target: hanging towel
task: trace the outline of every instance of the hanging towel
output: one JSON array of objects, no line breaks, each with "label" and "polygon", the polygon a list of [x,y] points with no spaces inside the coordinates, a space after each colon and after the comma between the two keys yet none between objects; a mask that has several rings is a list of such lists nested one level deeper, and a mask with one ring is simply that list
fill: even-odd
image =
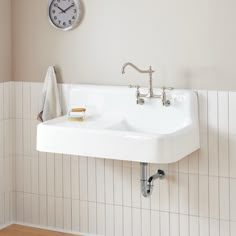
[{"label": "hanging towel", "polygon": [[38,115],[38,120],[42,122],[61,116],[61,107],[59,97],[58,88],[55,71],[53,66],[50,66],[47,71],[47,72],[42,93],[42,99],[40,108],[40,112]]}]

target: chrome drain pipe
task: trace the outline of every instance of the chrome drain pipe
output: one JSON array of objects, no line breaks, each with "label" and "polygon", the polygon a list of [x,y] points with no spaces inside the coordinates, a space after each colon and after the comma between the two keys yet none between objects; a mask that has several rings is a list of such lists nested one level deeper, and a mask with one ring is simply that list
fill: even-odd
[{"label": "chrome drain pipe", "polygon": [[141,192],[144,197],[148,197],[152,194],[153,186],[154,186],[153,183],[156,179],[164,179],[165,177],[165,173],[164,171],[159,169],[159,170],[156,171],[156,174],[152,175],[153,176],[148,177],[147,169],[148,163],[140,163],[141,169],[141,177],[140,181],[141,185]]}]

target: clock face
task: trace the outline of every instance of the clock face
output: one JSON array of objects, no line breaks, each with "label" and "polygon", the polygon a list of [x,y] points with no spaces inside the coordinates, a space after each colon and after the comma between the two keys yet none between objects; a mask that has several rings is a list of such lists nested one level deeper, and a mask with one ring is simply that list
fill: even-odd
[{"label": "clock face", "polygon": [[67,30],[71,29],[75,27],[79,21],[80,13],[79,4],[78,0],[52,0],[52,1],[49,7],[49,17],[52,24],[56,27],[63,30]]}]

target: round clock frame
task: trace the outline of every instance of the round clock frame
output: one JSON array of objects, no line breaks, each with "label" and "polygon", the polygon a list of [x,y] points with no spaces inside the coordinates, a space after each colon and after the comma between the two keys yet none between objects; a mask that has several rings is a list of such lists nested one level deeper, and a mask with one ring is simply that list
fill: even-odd
[{"label": "round clock frame", "polygon": [[[81,20],[82,16],[81,17],[82,13],[81,7],[82,8],[80,0],[71,0],[72,3],[74,3],[74,7],[76,8],[76,16],[72,23],[69,25],[63,26],[63,24],[62,23],[61,27],[53,21],[52,17],[52,12],[51,10],[53,6],[53,4],[58,4],[58,1],[56,0],[52,0],[49,2],[48,11],[48,15],[49,21],[54,28],[64,31],[68,31],[73,29],[78,26]],[[62,11],[59,13],[63,13],[66,14],[66,9],[62,9],[60,6],[56,7]],[[72,6],[71,4],[70,8]]]}]

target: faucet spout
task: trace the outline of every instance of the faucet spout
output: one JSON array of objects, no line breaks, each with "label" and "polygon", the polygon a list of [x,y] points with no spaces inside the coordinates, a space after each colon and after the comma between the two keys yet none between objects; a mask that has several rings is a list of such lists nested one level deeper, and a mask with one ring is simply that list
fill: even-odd
[{"label": "faucet spout", "polygon": [[149,97],[154,97],[153,89],[152,76],[152,74],[156,71],[152,70],[152,69],[151,65],[148,70],[143,70],[139,68],[132,63],[130,62],[128,62],[124,64],[122,68],[122,74],[125,74],[125,70],[127,66],[130,66],[140,73],[145,73],[149,74]]},{"label": "faucet spout", "polygon": [[148,74],[153,73],[156,72],[152,70],[151,65],[148,70],[143,70],[139,68],[132,63],[130,62],[128,62],[124,64],[122,68],[122,74],[125,74],[125,70],[127,66],[131,66],[132,67],[137,71],[141,73],[150,73]]}]

